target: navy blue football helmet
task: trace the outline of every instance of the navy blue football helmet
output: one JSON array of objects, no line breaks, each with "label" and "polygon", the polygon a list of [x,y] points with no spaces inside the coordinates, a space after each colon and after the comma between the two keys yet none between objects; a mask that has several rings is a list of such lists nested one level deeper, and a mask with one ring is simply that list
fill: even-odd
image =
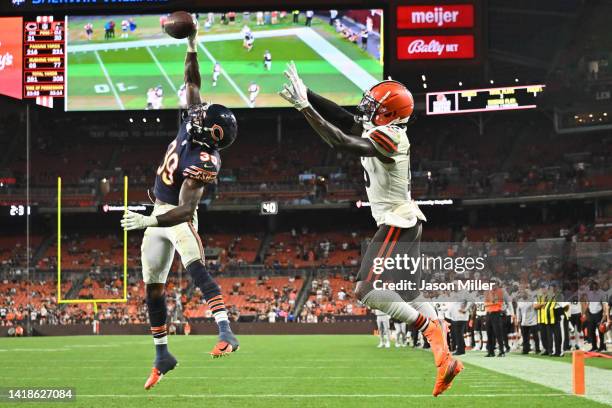
[{"label": "navy blue football helmet", "polygon": [[220,150],[227,148],[234,142],[237,136],[237,122],[235,117],[231,110],[224,106],[217,104],[200,103],[190,106],[184,114],[184,119],[186,122],[186,129],[192,142]]}]

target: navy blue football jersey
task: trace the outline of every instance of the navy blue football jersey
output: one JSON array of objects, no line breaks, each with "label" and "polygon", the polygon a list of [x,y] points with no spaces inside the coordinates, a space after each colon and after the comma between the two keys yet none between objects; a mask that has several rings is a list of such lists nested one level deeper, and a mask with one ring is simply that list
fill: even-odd
[{"label": "navy blue football jersey", "polygon": [[185,178],[189,178],[202,181],[206,183],[211,183],[216,179],[221,165],[220,155],[216,149],[210,149],[204,146],[189,141],[189,136],[186,129],[184,120],[179,129],[177,136],[169,146],[162,162],[158,168],[155,181],[154,192],[156,198],[166,203],[178,206],[180,189]]}]

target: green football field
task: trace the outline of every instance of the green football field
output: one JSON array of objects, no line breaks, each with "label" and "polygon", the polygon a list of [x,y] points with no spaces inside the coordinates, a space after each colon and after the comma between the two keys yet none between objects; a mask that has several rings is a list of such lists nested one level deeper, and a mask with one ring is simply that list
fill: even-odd
[{"label": "green football field", "polygon": [[[66,407],[253,407],[451,407],[573,407],[605,407],[605,403],[595,401],[589,396],[591,379],[587,378],[587,398],[575,396],[546,384],[554,377],[565,376],[570,370],[570,364],[556,361],[553,372],[543,367],[530,381],[515,375],[513,367],[523,367],[538,363],[539,359],[512,354],[505,359],[491,360],[472,355],[465,356],[466,368],[449,391],[437,399],[431,396],[435,372],[431,354],[424,350],[408,348],[376,349],[378,339],[373,336],[287,336],[241,336],[241,349],[228,357],[213,360],[207,354],[216,340],[211,336],[170,337],[170,348],[179,361],[179,366],[171,372],[151,391],[143,391],[143,384],[149,372],[154,353],[151,339],[147,336],[54,337],[11,339],[0,339],[0,356],[3,369],[0,373],[0,387],[73,387],[78,397]],[[598,381],[606,385],[612,370],[588,367],[598,371]],[[36,407],[61,406],[56,403],[19,403],[10,406]],[[481,363],[506,364],[506,372],[483,368]],[[609,385],[597,396],[608,400],[612,397]]]},{"label": "green football field", "polygon": [[[364,85],[382,79],[382,67],[375,57],[339,36],[329,25],[317,19],[311,28],[286,23],[264,28],[250,23],[256,38],[251,52],[245,50],[239,32],[242,25],[214,27],[209,33],[200,33],[201,45],[198,53],[202,78],[202,94],[205,99],[233,107],[249,107],[248,88],[252,81],[259,85],[260,91],[254,107],[289,106],[277,94],[286,80],[283,73],[287,62],[294,60],[305,83],[320,93],[343,105],[355,105],[361,97]],[[140,110],[146,107],[147,89],[162,85],[164,92],[163,108],[178,108],[177,91],[183,82],[186,41],[178,43],[161,33],[155,16],[140,17],[142,22],[134,35],[127,39],[117,38],[105,41],[100,29],[94,30],[94,39],[90,42],[84,41],[77,30],[72,30],[68,45],[66,105],[67,110]],[[214,61],[221,63],[222,71],[216,87],[211,86]],[[266,49],[272,53],[272,69],[264,69],[263,56]],[[76,27],[91,19],[83,17],[71,24]],[[95,17],[94,27],[102,27],[103,17]]]}]

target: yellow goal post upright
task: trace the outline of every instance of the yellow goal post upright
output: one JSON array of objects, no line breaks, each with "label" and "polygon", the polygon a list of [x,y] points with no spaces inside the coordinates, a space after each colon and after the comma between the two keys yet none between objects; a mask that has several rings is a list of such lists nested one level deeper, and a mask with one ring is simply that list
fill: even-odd
[{"label": "yellow goal post upright", "polygon": [[[93,299],[62,299],[61,288],[61,235],[62,231],[61,226],[61,222],[62,218],[61,213],[61,202],[62,182],[61,177],[58,177],[57,184],[57,271],[57,304],[81,304],[92,303],[94,307],[94,313],[97,313],[97,307],[99,303],[127,303],[127,279],[128,275],[127,270],[127,230],[123,229],[123,298]],[[124,214],[128,209],[128,176],[124,176]]]}]

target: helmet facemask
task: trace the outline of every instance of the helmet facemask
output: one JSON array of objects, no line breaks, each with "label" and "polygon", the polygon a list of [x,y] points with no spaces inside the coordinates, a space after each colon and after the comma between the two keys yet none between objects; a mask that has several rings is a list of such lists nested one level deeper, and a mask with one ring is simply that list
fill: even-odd
[{"label": "helmet facemask", "polygon": [[212,139],[208,133],[212,131],[204,125],[209,105],[206,103],[202,103],[191,106],[185,113],[186,125],[186,130],[189,135],[192,142],[209,147],[213,147],[212,143]]},{"label": "helmet facemask", "polygon": [[365,124],[370,124],[375,127],[374,118],[381,112],[378,112],[380,108],[389,95],[389,92],[379,101],[374,98],[369,90],[363,94],[363,96],[361,101],[357,107],[357,111],[361,114],[361,121]]}]

